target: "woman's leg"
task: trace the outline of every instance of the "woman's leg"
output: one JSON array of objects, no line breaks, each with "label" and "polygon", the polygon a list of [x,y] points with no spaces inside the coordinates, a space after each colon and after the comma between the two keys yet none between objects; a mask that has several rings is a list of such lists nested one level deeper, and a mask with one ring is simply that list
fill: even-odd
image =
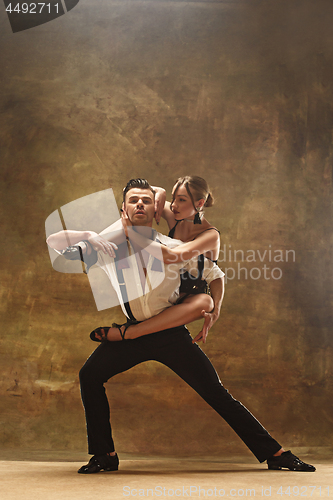
[{"label": "woman's leg", "polygon": [[[125,338],[128,339],[133,339],[159,331],[176,327],[190,323],[203,317],[203,313],[212,311],[214,304],[212,298],[206,294],[199,294],[189,296],[180,304],[167,308],[159,314],[151,318],[136,325],[132,325],[127,328]],[[107,334],[107,339],[110,341],[119,341],[121,338],[118,328],[111,327]],[[209,321],[209,319],[205,317],[205,321]],[[122,331],[125,329],[122,326]]]}]

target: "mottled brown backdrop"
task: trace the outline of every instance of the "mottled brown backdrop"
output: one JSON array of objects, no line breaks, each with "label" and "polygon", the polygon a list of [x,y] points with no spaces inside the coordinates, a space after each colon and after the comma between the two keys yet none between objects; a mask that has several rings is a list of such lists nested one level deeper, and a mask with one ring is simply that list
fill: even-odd
[{"label": "mottled brown backdrop", "polygon": [[[50,213],[68,202],[111,186],[119,203],[121,188],[130,177],[142,176],[170,191],[178,175],[195,174],[207,178],[217,202],[205,215],[221,232],[222,249],[220,263],[229,276],[223,311],[204,348],[230,392],[243,402],[285,447],[321,453],[332,446],[332,242],[333,10],[332,0],[244,0],[207,2],[82,0],[69,14],[47,24],[13,35],[4,8],[0,6],[1,75],[0,110],[2,227],[1,232],[1,393],[0,440],[2,450],[49,450],[86,451],[85,422],[78,387],[78,370],[94,348],[87,335],[94,327],[123,319],[118,308],[97,312],[86,276],[59,274],[52,269],[45,242],[44,221]],[[172,455],[251,454],[217,414],[168,369],[152,361],[116,377],[108,385],[117,450],[130,453]],[[189,329],[198,332],[199,323]]]}]

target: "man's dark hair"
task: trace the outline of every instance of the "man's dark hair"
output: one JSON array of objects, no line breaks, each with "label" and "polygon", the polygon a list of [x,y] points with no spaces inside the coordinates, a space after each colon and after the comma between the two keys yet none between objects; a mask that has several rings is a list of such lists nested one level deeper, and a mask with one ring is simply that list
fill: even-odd
[{"label": "man's dark hair", "polygon": [[130,189],[136,188],[141,189],[150,189],[155,196],[155,192],[154,190],[151,186],[146,179],[138,178],[137,179],[133,179],[129,180],[127,184],[123,190],[123,202],[125,202],[125,198],[127,193]]}]

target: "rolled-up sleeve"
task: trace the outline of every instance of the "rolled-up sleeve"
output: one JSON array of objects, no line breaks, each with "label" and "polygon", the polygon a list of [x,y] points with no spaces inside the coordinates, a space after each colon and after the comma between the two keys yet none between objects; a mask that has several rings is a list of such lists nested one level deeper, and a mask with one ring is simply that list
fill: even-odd
[{"label": "rolled-up sleeve", "polygon": [[[204,258],[204,267],[202,275],[202,279],[204,279],[209,284],[216,279],[223,278],[224,272],[220,269],[218,265],[206,258]],[[189,272],[192,275],[196,277],[198,276],[198,258],[193,258],[182,265],[182,268]]]},{"label": "rolled-up sleeve", "polygon": [[[218,265],[210,261],[209,259],[205,258],[205,266],[203,272],[203,277],[207,282],[209,284],[216,279],[224,277],[225,273],[220,269]],[[209,263],[210,265],[206,264]]]}]

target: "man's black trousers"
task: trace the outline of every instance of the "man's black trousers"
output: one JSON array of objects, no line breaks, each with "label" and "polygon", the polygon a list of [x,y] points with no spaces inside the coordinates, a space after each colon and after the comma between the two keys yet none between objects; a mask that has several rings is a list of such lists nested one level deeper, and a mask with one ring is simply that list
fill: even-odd
[{"label": "man's black trousers", "polygon": [[115,450],[111,432],[109,403],[104,388],[104,383],[116,374],[123,372],[140,363],[150,360],[155,360],[169,367],[196,391],[234,430],[261,463],[277,452],[282,447],[270,435],[252,414],[238,401],[234,399],[222,385],[216,372],[210,361],[197,344],[192,344],[192,339],[187,329],[183,326],[143,336],[137,339],[114,342],[103,342],[88,359],[80,372],[81,394],[86,413],[89,453],[95,455],[101,455]]}]

